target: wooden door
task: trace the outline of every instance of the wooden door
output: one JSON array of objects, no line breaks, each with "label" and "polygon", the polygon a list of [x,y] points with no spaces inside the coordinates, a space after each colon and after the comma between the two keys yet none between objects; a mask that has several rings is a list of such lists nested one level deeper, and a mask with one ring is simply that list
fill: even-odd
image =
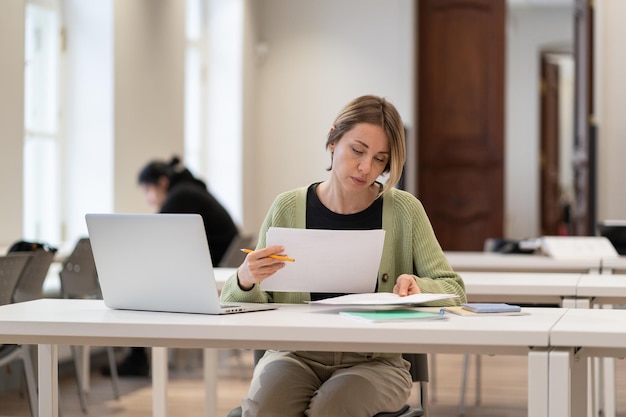
[{"label": "wooden door", "polygon": [[594,235],[596,227],[596,138],[597,133],[596,128],[593,103],[594,89],[593,81],[594,41],[593,35],[594,9],[591,0],[576,0],[574,22],[575,48],[574,52],[575,66],[575,121],[574,180],[574,200],[572,208],[572,235]]},{"label": "wooden door", "polygon": [[419,0],[418,5],[418,56],[417,105],[418,137],[417,173],[418,196],[425,206],[439,240],[444,250],[482,250],[486,238],[503,238],[504,113],[505,17],[505,0]]},{"label": "wooden door", "polygon": [[541,97],[540,168],[540,211],[541,235],[557,235],[563,220],[561,203],[561,193],[559,177],[559,154],[560,150],[559,143],[559,68],[557,63],[550,61],[548,54],[543,54],[541,62]]}]

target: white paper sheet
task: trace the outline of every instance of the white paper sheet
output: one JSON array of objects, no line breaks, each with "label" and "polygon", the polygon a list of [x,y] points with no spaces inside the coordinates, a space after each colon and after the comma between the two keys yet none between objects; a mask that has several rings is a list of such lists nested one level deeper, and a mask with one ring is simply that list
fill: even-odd
[{"label": "white paper sheet", "polygon": [[415,294],[402,297],[396,294],[382,292],[376,293],[352,294],[313,301],[310,304],[339,305],[416,305],[439,300],[453,298],[458,298],[458,295],[448,294],[429,294],[427,293]]},{"label": "white paper sheet", "polygon": [[266,233],[266,246],[281,245],[285,247],[285,254],[295,259],[295,262],[285,262],[285,267],[261,283],[261,289],[269,291],[336,292],[345,293],[356,293],[371,292],[375,290],[385,234],[385,230],[331,230],[276,228],[271,227]]}]

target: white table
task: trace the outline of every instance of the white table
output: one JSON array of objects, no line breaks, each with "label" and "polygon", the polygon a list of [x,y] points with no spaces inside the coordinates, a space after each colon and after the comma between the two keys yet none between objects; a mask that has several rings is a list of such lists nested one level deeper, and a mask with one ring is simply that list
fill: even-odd
[{"label": "white table", "polygon": [[490,252],[466,252],[446,251],[445,255],[453,269],[458,272],[466,271],[489,272],[548,272],[579,273],[600,272],[601,264],[601,259],[555,259],[547,256],[526,254],[505,254]]},{"label": "white table", "polygon": [[[62,267],[61,263],[53,262],[50,267],[49,272],[44,282],[43,286],[44,296],[47,298],[61,298],[61,285],[59,273]],[[89,392],[90,382],[90,351],[89,346],[85,346],[81,351],[82,355],[81,361],[82,365],[82,380],[83,384],[82,389]],[[162,375],[167,381],[167,365],[168,361],[167,352],[163,352],[153,351],[153,364],[157,364],[152,374]],[[220,292],[224,284],[229,277],[236,272],[237,268],[216,267],[214,270],[217,289]],[[205,352],[205,361],[212,363],[217,361],[217,355],[213,352]],[[64,358],[71,358],[71,354],[68,351],[63,354]],[[163,384],[157,383],[160,388]]]},{"label": "white table", "polygon": [[578,283],[577,288],[577,297],[587,299],[590,305],[595,304],[622,304],[626,302],[626,275],[614,274],[584,274]]},{"label": "white table", "polygon": [[589,362],[588,358],[599,357],[622,357],[626,355],[626,310],[610,309],[572,309],[567,311],[551,330],[550,344],[554,347],[549,356],[550,375],[549,379],[550,405],[554,413],[558,412],[563,416],[581,417],[587,416],[589,408],[587,402],[587,386]]},{"label": "white table", "polygon": [[[492,317],[463,317],[451,315],[448,320],[398,322],[394,323],[366,323],[337,315],[335,310],[323,306],[285,305],[274,311],[218,316],[114,310],[108,309],[100,300],[73,300],[44,299],[0,307],[0,334],[5,342],[39,344],[39,404],[40,416],[58,416],[57,344],[208,348],[292,349],[424,353],[468,353],[520,355],[528,355],[528,416],[548,416],[549,405],[548,390],[548,350],[550,330],[566,310],[553,308],[530,309],[531,314],[524,316]],[[166,399],[164,387],[156,387],[153,400],[154,415],[165,415]],[[208,387],[207,415],[215,416],[215,387]],[[162,379],[162,375],[152,375],[155,380]],[[158,353],[162,355],[165,349],[158,349]]]},{"label": "white table", "polygon": [[[588,274],[582,275],[577,287],[577,300],[578,308],[613,308],[613,305],[626,303],[626,275],[615,275],[609,273],[603,269],[603,274]],[[614,358],[610,357],[599,358],[594,360],[594,379],[600,382],[596,389],[593,406],[602,411],[605,417],[614,417],[616,413],[615,406],[615,369]]]},{"label": "white table", "polygon": [[620,256],[616,258],[606,258],[602,260],[602,273],[609,273],[622,274],[626,273],[626,256]]},{"label": "white table", "polygon": [[497,302],[553,304],[572,308],[576,307],[576,299],[579,280],[585,275],[578,273],[539,273],[517,272],[458,272],[464,280],[467,297],[470,302]]}]

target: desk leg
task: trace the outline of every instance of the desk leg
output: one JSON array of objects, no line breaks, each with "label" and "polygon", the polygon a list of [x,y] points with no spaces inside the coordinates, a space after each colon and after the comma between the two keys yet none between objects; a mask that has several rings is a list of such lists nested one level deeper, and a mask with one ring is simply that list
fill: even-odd
[{"label": "desk leg", "polygon": [[81,353],[81,360],[82,366],[81,370],[82,374],[82,385],[81,389],[87,394],[90,390],[90,372],[91,368],[90,359],[90,346],[85,345],[81,347],[80,351]]},{"label": "desk leg", "polygon": [[597,385],[599,400],[599,409],[597,415],[601,415],[605,417],[615,417],[616,413],[615,400],[615,358],[597,358],[599,365],[599,373]]},{"label": "desk leg", "polygon": [[58,395],[58,345],[43,344],[38,346],[38,373],[39,395],[39,417],[58,417],[59,410]]},{"label": "desk leg", "polygon": [[587,401],[588,361],[586,357],[574,353],[573,349],[558,348],[550,351],[549,358],[549,386],[548,390],[549,402],[549,416],[557,416],[587,417]]},{"label": "desk leg", "polygon": [[166,417],[168,404],[167,397],[168,365],[167,348],[161,347],[152,347],[152,377],[153,399],[153,417]]},{"label": "desk leg", "polygon": [[532,349],[528,355],[528,417],[548,417],[549,403],[548,392],[549,378],[549,351],[542,349]]},{"label": "desk leg", "polygon": [[203,349],[204,378],[205,386],[205,403],[206,417],[217,417],[218,408],[217,405],[217,391],[218,357],[218,349]]}]

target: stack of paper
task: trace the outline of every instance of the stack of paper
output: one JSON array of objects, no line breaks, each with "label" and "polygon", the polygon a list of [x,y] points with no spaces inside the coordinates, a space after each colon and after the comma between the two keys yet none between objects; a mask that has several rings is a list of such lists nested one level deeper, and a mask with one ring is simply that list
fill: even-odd
[{"label": "stack of paper", "polygon": [[313,301],[310,304],[339,305],[379,306],[382,305],[417,305],[440,300],[454,298],[458,298],[458,295],[450,294],[429,294],[423,293],[406,296],[402,296],[392,293],[381,292],[375,293],[352,294]]}]

